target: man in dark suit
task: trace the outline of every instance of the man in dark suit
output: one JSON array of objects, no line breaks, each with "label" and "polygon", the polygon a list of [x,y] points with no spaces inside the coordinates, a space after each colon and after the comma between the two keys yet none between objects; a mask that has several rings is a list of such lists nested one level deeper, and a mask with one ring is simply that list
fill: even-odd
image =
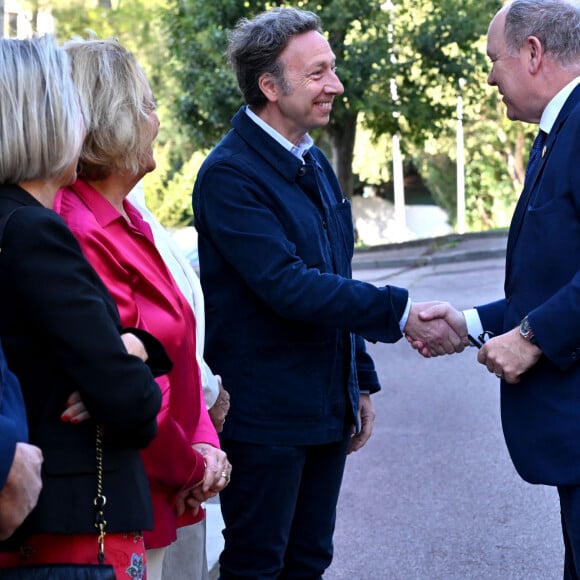
[{"label": "man in dark suit", "polygon": [[42,485],[41,478],[42,452],[38,447],[28,444],[28,431],[25,406],[19,384],[15,375],[9,371],[3,351],[0,345],[0,541],[8,538],[32,510],[36,504]]},{"label": "man in dark suit", "polygon": [[220,495],[225,525],[225,548],[220,558],[221,579],[320,578],[331,561],[336,506],[347,453],[362,448],[372,433],[374,414],[370,394],[381,389],[373,362],[366,350],[363,337],[391,343],[401,338],[402,332],[432,334],[442,353],[463,349],[463,342],[440,321],[438,328],[421,329],[417,314],[424,306],[411,303],[406,289],[389,286],[381,288],[351,279],[354,232],[349,200],[343,195],[329,161],[307,133],[328,124],[333,102],[344,90],[335,70],[335,57],[313,13],[286,7],[261,14],[251,21],[242,20],[230,37],[229,56],[247,105],[234,116],[232,129],[210,154],[199,171],[193,195],[195,222],[198,231],[201,279],[207,301],[206,359],[229,387],[231,407],[220,438],[223,447],[235,468],[230,484]]},{"label": "man in dark suit", "polygon": [[[538,124],[540,131],[532,149],[523,190],[514,213],[508,240],[504,299],[464,312],[469,333],[480,344],[486,336],[496,335],[481,345],[477,359],[501,379],[501,409],[504,434],[511,457],[519,475],[528,482],[557,486],[560,498],[565,549],[565,579],[580,578],[580,81],[580,6],[577,0],[515,0],[497,13],[489,26],[487,51],[493,65],[487,81],[502,94],[509,119]],[[459,328],[457,319],[463,315],[444,306],[438,306],[423,314],[426,320],[443,314]]]}]

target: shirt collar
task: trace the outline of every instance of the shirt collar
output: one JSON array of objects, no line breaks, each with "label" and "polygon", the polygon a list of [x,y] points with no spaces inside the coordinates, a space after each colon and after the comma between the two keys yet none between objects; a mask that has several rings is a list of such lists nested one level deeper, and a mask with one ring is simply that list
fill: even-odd
[{"label": "shirt collar", "polygon": [[572,92],[580,82],[580,76],[578,76],[569,83],[556,94],[548,104],[544,110],[539,124],[539,128],[549,134],[560,112],[568,98]]},{"label": "shirt collar", "polygon": [[247,106],[244,109],[248,117],[287,150],[302,161],[304,155],[314,144],[313,140],[308,133],[306,133],[299,144],[295,145],[264,121]]},{"label": "shirt collar", "polygon": [[126,199],[123,200],[123,205],[132,223],[129,223],[109,201],[91,185],[78,178],[69,188],[73,190],[95,217],[97,221],[102,227],[106,227],[117,221],[125,226],[135,228],[143,233],[148,234],[148,226],[136,208]]}]

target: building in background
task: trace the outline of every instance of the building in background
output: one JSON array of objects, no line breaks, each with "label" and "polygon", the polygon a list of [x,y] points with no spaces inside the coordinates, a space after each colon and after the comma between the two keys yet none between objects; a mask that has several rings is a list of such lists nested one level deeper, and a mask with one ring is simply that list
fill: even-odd
[{"label": "building in background", "polygon": [[54,33],[54,21],[49,6],[42,7],[37,5],[34,9],[31,8],[32,4],[16,0],[0,0],[0,36],[11,38],[28,38],[33,36]]}]

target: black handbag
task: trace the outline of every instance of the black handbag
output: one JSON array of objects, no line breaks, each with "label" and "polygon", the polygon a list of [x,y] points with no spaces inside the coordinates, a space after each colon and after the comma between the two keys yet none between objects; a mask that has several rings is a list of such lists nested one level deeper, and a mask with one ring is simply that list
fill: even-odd
[{"label": "black handbag", "polygon": [[102,440],[102,427],[97,425],[96,442],[97,476],[97,493],[94,500],[95,512],[95,526],[98,530],[97,542],[98,546],[97,551],[98,564],[74,564],[68,563],[25,566],[0,570],[0,580],[116,580],[116,575],[113,566],[104,563],[105,557],[104,544],[106,521],[104,517],[104,509],[106,502],[106,498],[103,494],[103,463]]}]

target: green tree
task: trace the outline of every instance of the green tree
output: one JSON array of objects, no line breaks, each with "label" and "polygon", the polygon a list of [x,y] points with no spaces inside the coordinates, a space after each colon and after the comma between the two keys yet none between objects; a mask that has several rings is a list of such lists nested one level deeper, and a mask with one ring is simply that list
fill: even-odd
[{"label": "green tree", "polygon": [[193,151],[191,144],[177,127],[178,123],[172,112],[172,105],[180,89],[170,69],[166,66],[169,59],[165,30],[160,14],[165,7],[165,0],[132,0],[116,1],[100,0],[89,3],[84,0],[52,0],[52,11],[56,21],[57,35],[61,43],[75,36],[86,37],[94,33],[99,38],[117,37],[135,56],[144,69],[158,104],[158,113],[161,120],[160,133],[156,142],[157,171],[145,176],[143,183],[149,207],[156,212],[165,225],[170,226],[191,221],[192,213],[188,199],[191,192],[191,182],[187,192],[182,177],[188,174],[189,161]]},{"label": "green tree", "polygon": [[[335,102],[331,123],[320,136],[321,141],[328,144],[333,164],[345,191],[349,194],[353,191],[352,161],[359,117],[364,112],[364,122],[376,137],[386,133],[399,132],[403,138],[418,144],[430,134],[441,129],[437,122],[449,116],[457,79],[470,77],[482,56],[472,49],[485,31],[491,15],[501,4],[500,0],[432,1],[401,0],[389,11],[388,4],[378,0],[319,0],[298,2],[297,6],[314,11],[320,16],[331,46],[336,54],[340,77],[345,87],[345,95]],[[166,18],[170,35],[169,46],[181,84],[182,94],[178,104],[178,114],[196,145],[208,148],[227,131],[232,114],[242,102],[224,58],[228,31],[240,17],[250,17],[270,7],[268,2],[247,0],[243,3],[231,0],[169,0]],[[392,91],[393,80],[397,87],[397,96]]]}]

